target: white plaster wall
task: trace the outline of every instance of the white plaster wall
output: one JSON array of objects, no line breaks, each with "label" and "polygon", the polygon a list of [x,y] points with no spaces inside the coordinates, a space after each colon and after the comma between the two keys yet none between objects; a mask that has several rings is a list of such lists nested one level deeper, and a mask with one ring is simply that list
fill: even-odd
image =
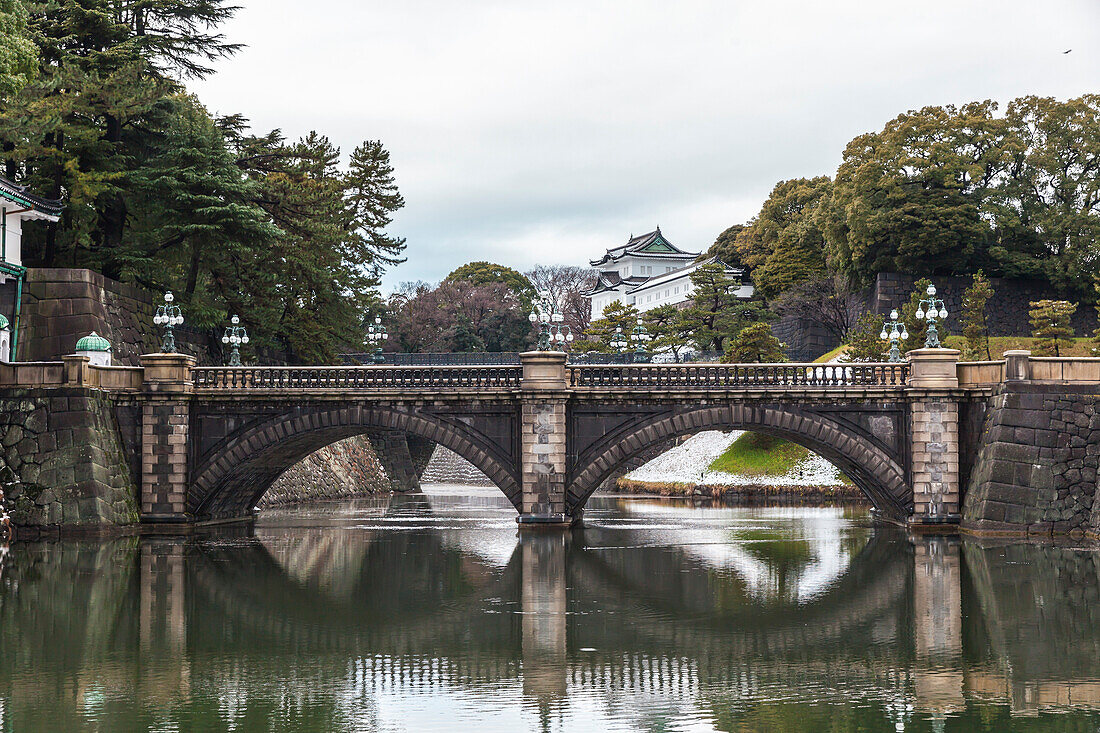
[{"label": "white plaster wall", "polygon": [[[8,213],[7,215],[1,217],[4,223],[3,225],[6,231],[5,250],[5,254],[4,258],[6,262],[17,265],[21,265],[21,235],[22,215]],[[15,210],[14,205],[2,208],[9,212]]]}]

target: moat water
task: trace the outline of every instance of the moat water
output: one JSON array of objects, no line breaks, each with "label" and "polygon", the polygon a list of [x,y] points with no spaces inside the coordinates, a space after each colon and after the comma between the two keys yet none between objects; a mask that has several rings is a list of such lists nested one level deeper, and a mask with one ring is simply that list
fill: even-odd
[{"label": "moat water", "polygon": [[518,536],[512,510],[494,489],[436,486],[421,496],[333,503],[266,512],[251,530],[227,529],[200,536],[15,544],[0,558],[0,731],[601,731],[1098,731],[1100,719],[1100,552],[1089,547],[992,543],[914,537],[874,522],[861,508],[739,508],[640,498],[593,497],[579,531]]}]

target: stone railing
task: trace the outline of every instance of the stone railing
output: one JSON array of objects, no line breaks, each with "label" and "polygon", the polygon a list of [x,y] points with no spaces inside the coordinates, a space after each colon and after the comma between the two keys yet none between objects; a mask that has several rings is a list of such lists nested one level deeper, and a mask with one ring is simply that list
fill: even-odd
[{"label": "stone railing", "polygon": [[519,388],[523,369],[516,366],[418,367],[198,367],[191,370],[194,389],[207,390],[261,389],[388,389],[403,390],[463,388]]},{"label": "stone railing", "polygon": [[1030,380],[1044,382],[1100,383],[1100,358],[1078,357],[1063,358],[1051,357],[1029,357]]},{"label": "stone railing", "polygon": [[1004,381],[1005,369],[1005,360],[997,361],[965,362],[959,362],[956,367],[957,374],[960,387],[978,387],[999,384]]},{"label": "stone railing", "polygon": [[570,387],[579,388],[659,388],[678,387],[701,388],[786,387],[903,387],[907,383],[910,368],[908,364],[863,363],[836,365],[797,363],[793,364],[751,364],[705,365],[701,364],[661,365],[609,365],[568,367]]},{"label": "stone railing", "polygon": [[54,387],[64,385],[66,380],[65,367],[62,362],[13,362],[9,363],[0,363],[0,387]]}]

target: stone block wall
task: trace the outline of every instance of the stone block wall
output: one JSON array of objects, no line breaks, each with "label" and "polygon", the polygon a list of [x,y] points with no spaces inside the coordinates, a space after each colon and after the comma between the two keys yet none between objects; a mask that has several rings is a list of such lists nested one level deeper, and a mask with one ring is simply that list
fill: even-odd
[{"label": "stone block wall", "polygon": [[790,360],[796,362],[811,362],[835,348],[839,345],[839,340],[822,326],[807,319],[789,316],[779,319],[771,324],[771,330],[774,336],[786,345],[785,351]]},{"label": "stone block wall", "polygon": [[479,469],[471,463],[446,447],[437,444],[434,449],[431,459],[421,477],[422,483],[432,483],[493,486],[493,481]]},{"label": "stone block wall", "polygon": [[136,488],[123,449],[111,399],[96,391],[74,388],[44,390],[4,390],[0,395],[0,476],[13,522],[20,531],[51,531],[61,527],[93,527],[130,524],[137,521]]},{"label": "stone block wall", "polygon": [[1081,386],[1008,382],[992,399],[985,423],[982,443],[970,478],[963,510],[963,527],[972,532],[1046,534],[1100,533],[1100,514],[1095,513],[1093,503],[1097,488],[1097,471],[1100,454],[1100,395],[1095,385]]},{"label": "stone block wall", "polygon": [[260,501],[260,507],[299,503],[321,499],[347,498],[388,492],[390,487],[369,439],[365,436],[357,436],[339,441],[317,451],[286,471],[265,494]]},{"label": "stone block wall", "polygon": [[[114,364],[138,366],[140,354],[159,352],[161,344],[161,335],[151,322],[157,308],[153,297],[147,290],[112,280],[87,269],[38,268],[28,270],[24,289],[19,338],[19,359],[25,361],[52,361],[72,352],[78,339],[95,330],[113,344]],[[177,330],[176,337],[180,350],[196,357],[200,364],[215,363],[218,352],[212,348],[210,334],[185,330]]]}]

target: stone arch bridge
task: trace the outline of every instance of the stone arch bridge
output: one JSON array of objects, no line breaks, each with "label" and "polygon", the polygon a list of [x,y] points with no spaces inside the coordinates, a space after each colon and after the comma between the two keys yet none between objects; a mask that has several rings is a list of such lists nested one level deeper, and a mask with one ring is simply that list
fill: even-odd
[{"label": "stone arch bridge", "polygon": [[563,353],[524,353],[521,366],[422,367],[195,367],[192,358],[172,353],[143,356],[141,383],[129,397],[139,426],[141,512],[147,523],[228,520],[250,516],[260,497],[283,471],[323,445],[355,435],[376,432],[403,433],[448,447],[481,469],[515,505],[521,525],[568,524],[580,518],[589,495],[622,463],[671,439],[709,429],[745,429],[779,436],[805,446],[834,463],[860,487],[883,517],[902,523],[957,522],[960,502],[959,488],[967,458],[960,446],[966,437],[959,411],[975,390],[959,389],[956,351],[940,349],[913,352],[907,364],[650,365],[569,366]]}]

